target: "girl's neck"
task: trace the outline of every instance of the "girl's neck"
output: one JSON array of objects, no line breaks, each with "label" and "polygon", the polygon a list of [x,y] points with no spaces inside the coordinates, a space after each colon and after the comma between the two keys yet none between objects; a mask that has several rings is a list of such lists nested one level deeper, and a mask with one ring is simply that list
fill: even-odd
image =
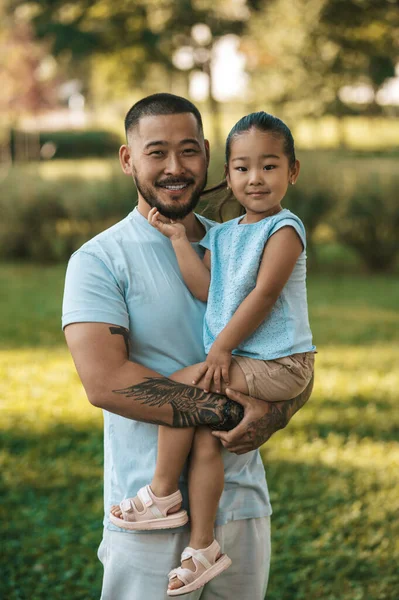
[{"label": "girl's neck", "polygon": [[264,212],[258,213],[250,213],[246,212],[246,213],[239,223],[244,224],[250,224],[255,223],[279,213],[282,209],[281,205],[273,207],[269,210]]}]

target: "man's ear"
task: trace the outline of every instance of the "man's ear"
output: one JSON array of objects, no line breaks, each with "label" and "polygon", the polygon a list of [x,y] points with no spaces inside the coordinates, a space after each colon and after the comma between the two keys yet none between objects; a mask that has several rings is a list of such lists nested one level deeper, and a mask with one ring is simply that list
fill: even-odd
[{"label": "man's ear", "polygon": [[131,163],[131,150],[129,146],[124,144],[120,147],[119,154],[120,163],[124,174],[131,176],[132,172]]}]

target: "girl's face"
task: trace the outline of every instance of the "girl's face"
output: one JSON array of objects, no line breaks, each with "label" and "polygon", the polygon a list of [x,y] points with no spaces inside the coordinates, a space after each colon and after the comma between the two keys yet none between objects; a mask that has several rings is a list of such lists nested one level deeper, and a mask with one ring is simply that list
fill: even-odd
[{"label": "girl's face", "polygon": [[299,173],[300,164],[297,160],[294,166],[290,168],[288,159],[284,151],[283,138],[274,136],[268,132],[263,132],[254,128],[234,138],[231,144],[231,151],[229,163],[226,167],[226,176],[227,182],[238,202],[245,208],[246,212],[243,222],[250,223],[256,222],[281,210],[281,202],[285,195],[289,184],[295,182]]}]

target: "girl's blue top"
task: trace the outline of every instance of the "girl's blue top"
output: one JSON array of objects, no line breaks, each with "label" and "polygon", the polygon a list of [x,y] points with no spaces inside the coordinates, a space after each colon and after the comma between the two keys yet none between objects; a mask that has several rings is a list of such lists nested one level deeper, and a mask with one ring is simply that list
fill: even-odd
[{"label": "girl's blue top", "polygon": [[269,314],[259,327],[232,352],[234,354],[262,360],[270,360],[302,352],[314,351],[315,347],[312,343],[312,334],[309,325],[306,286],[306,235],[304,225],[298,217],[286,208],[279,213],[252,224],[241,224],[242,216],[210,229],[200,244],[211,251],[211,280],[204,324],[204,345],[207,354],[218,335],[231,319],[238,307],[255,287],[259,268],[265,246],[270,237],[283,227],[289,226],[295,229],[303,245],[303,250],[290,277]]}]

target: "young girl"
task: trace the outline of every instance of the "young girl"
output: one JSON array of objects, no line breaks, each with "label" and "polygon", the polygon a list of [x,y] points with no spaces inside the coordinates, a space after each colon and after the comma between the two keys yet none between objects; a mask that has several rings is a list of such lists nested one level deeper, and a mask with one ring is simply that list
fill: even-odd
[{"label": "young girl", "polygon": [[[282,121],[264,112],[257,112],[242,118],[231,130],[226,143],[226,185],[245,210],[244,216],[211,228],[201,243],[207,249],[202,261],[187,239],[184,224],[163,218],[154,207],[149,214],[149,222],[171,240],[184,281],[194,296],[208,302],[204,324],[205,362],[182,370],[171,376],[173,380],[221,393],[228,387],[267,401],[289,400],[302,392],[312,378],[315,349],[308,321],[306,286],[305,230],[299,218],[280,206],[289,185],[294,185],[298,177],[300,165],[295,156],[294,143],[290,130]],[[190,454],[189,475],[189,492],[191,527],[190,546],[182,553],[182,566],[169,573],[168,595],[175,596],[185,594],[197,589],[231,565],[230,559],[221,553],[213,531],[218,503],[224,487],[224,469],[219,442],[207,427],[175,429],[160,426],[157,463],[153,482],[138,492],[138,498],[123,500],[119,507],[112,507],[110,518],[115,525],[128,529],[161,529],[185,524],[188,520],[186,512],[181,510],[181,495],[178,489],[178,481],[185,462]]]}]

